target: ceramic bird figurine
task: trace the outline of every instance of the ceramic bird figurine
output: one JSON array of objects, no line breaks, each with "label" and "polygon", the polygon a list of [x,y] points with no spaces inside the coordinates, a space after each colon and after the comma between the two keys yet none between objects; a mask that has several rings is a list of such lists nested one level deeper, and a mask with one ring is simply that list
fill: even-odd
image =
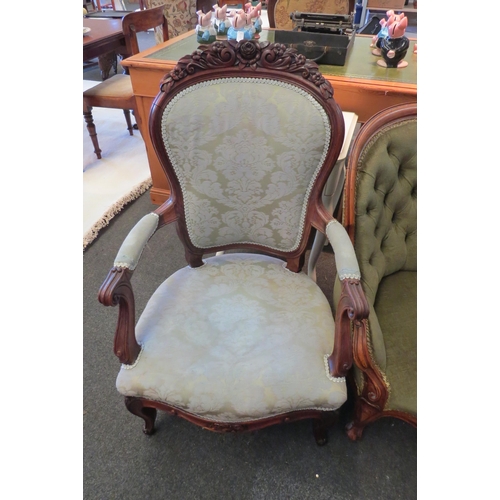
[{"label": "ceramic bird figurine", "polygon": [[408,62],[403,60],[409,47],[409,41],[405,34],[409,19],[403,16],[395,20],[388,29],[388,36],[382,40],[380,49],[383,59],[377,61],[377,64],[383,67],[392,68],[403,68],[408,66]]}]

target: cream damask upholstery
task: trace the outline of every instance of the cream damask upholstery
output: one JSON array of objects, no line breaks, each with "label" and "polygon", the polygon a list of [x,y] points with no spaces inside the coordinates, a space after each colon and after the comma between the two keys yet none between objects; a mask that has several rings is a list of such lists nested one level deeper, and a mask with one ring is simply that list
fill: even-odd
[{"label": "cream damask upholstery", "polygon": [[206,259],[202,268],[182,268],[165,281],[152,296],[136,327],[136,336],[143,349],[134,367],[123,366],[117,378],[117,388],[122,395],[144,397],[169,403],[194,414],[218,421],[235,422],[266,417],[300,409],[336,410],[346,401],[345,379],[333,380],[323,359],[332,352],[334,323],[329,304],[324,294],[305,273],[293,273],[285,268],[283,261],[269,256],[246,254],[226,254]]},{"label": "cream damask upholstery", "polygon": [[[145,433],[153,433],[156,409],[176,414],[205,428],[220,431],[250,430],[303,418],[314,419],[317,444],[326,442],[326,423],[347,399],[345,376],[352,361],[349,318],[361,318],[369,312],[359,284],[360,274],[353,248],[344,228],[321,206],[323,187],[341,151],[344,138],[343,114],[333,99],[332,87],[321,75],[316,64],[279,44],[225,41],[204,47],[184,57],[160,83],[161,91],[153,103],[150,119],[151,139],[171,187],[171,197],[156,210],[142,218],[128,234],[100,291],[99,300],[106,305],[121,304],[114,352],[123,363],[115,383],[129,410],[145,420]],[[154,292],[136,324],[131,279],[150,237],[169,223],[176,223],[188,265],[171,274]],[[314,280],[301,271],[313,223],[329,240],[336,253],[336,263],[344,293],[335,318],[328,300]]]},{"label": "cream damask upholstery", "polygon": [[[257,82],[253,79],[233,78],[196,85],[183,92],[168,105],[163,122],[163,136],[183,192],[189,234],[194,245],[201,248],[234,243],[252,242],[284,251],[296,249],[302,233],[308,194],[326,155],[330,130],[325,112],[310,95],[298,88],[279,82]],[[240,92],[242,98],[237,101],[229,97]],[[293,139],[301,135],[300,143]],[[200,122],[206,125],[202,128],[198,127]]]}]

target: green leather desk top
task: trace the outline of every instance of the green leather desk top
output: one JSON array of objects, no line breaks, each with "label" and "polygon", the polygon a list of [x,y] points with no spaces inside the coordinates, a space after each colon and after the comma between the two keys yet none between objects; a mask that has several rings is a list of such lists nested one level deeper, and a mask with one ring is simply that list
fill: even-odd
[{"label": "green leather desk top", "polygon": [[[402,69],[388,69],[377,65],[377,57],[372,55],[370,46],[371,36],[356,36],[352,47],[344,66],[318,65],[322,74],[340,77],[373,80],[379,80],[417,85],[417,55],[413,54],[414,41],[410,41],[410,46],[404,60],[409,63],[407,67]],[[176,61],[182,57],[195,51],[199,46],[193,31],[193,34],[146,56],[148,59]],[[274,30],[263,30],[260,37],[260,41],[267,41],[274,42]]]}]

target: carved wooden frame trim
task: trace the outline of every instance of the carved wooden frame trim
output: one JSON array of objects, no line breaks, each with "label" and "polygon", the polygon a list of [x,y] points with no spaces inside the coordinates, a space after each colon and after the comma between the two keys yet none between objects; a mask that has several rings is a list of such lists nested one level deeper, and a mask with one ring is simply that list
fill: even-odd
[{"label": "carved wooden frame trim", "polygon": [[204,429],[220,433],[251,432],[273,425],[294,422],[307,419],[313,419],[313,433],[318,445],[327,444],[327,429],[334,424],[338,416],[338,410],[298,410],[259,419],[239,422],[221,422],[210,420],[165,403],[144,398],[125,396],[125,405],[130,412],[144,420],[143,432],[148,435],[152,435],[155,431],[155,420],[158,409],[172,415],[180,417]]},{"label": "carved wooden frame trim", "polygon": [[[141,350],[140,346],[137,342],[135,335],[135,303],[133,290],[131,280],[133,274],[133,270],[123,267],[118,267],[114,266],[109,272],[99,290],[98,297],[99,302],[106,306],[114,306],[119,305],[118,318],[114,339],[114,352],[122,364],[132,365],[137,359]],[[160,228],[170,223],[175,222],[176,216],[174,209],[174,203],[172,199],[169,199],[154,211],[159,217],[159,222],[155,232]]]},{"label": "carved wooden frame trim", "polygon": [[[384,376],[372,357],[367,337],[369,325],[368,320],[364,320],[362,325],[353,331],[353,353],[354,363],[363,373],[364,384],[360,395],[356,399],[353,422],[349,423],[347,427],[347,432],[350,438],[354,440],[359,439],[366,425],[380,418],[388,416],[399,418],[416,427],[417,419],[415,415],[401,411],[386,409],[386,405],[389,397],[389,389]],[[346,166],[346,181],[344,189],[343,224],[353,244],[355,243],[355,208],[357,177],[357,168],[359,159],[364,152],[365,147],[382,129],[394,124],[417,117],[417,104],[413,102],[400,104],[390,107],[376,114],[362,127],[353,144]]]}]

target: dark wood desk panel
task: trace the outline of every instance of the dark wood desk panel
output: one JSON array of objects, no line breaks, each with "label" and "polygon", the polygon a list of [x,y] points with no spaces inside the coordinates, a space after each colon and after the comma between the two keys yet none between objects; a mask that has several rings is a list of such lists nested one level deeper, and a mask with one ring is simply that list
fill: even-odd
[{"label": "dark wood desk panel", "polygon": [[[404,102],[417,102],[417,56],[412,53],[414,40],[411,44],[405,59],[409,62],[408,68],[396,69],[383,68],[377,65],[377,57],[373,56],[370,48],[371,36],[357,36],[345,66],[319,66],[320,70],[333,87],[335,99],[343,111],[356,113],[362,124],[377,112],[390,106]],[[171,70],[182,56],[192,53],[198,46],[193,30],[133,56],[121,63],[129,69],[143,127],[141,131],[146,147],[153,185],[150,192],[152,202],[159,205],[168,198],[170,190],[166,177],[162,170],[153,148],[147,127],[151,105],[159,90],[159,83],[163,76]],[[274,41],[274,30],[262,30],[260,41]]]},{"label": "dark wood desk panel", "polygon": [[83,37],[83,61],[87,61],[94,58],[98,57],[103,80],[109,76],[109,72],[113,64],[116,60],[116,53],[125,57],[129,56],[126,49],[125,37],[123,33],[121,19],[103,19],[83,18],[83,26],[91,29],[90,33]]}]

